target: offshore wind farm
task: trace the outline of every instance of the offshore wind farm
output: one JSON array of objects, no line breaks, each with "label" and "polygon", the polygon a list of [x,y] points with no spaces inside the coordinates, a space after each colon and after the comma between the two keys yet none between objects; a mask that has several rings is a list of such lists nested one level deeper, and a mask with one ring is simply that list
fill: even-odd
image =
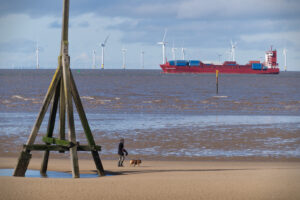
[{"label": "offshore wind farm", "polygon": [[[168,60],[166,56],[167,45],[168,43],[166,40],[167,32],[167,28],[165,30],[162,41],[156,43],[162,46],[162,62],[160,66],[164,73],[215,73],[217,69],[220,73],[252,74],[278,74],[280,70],[279,65],[277,62],[277,49],[272,50],[272,45],[270,51],[266,51],[265,57],[265,61],[261,61],[261,59],[252,60],[244,65],[237,64],[236,59],[236,52],[237,42],[230,40],[230,49],[225,52],[229,52],[230,56],[228,60],[224,60],[221,64],[221,58],[222,54],[217,54],[220,62],[214,61],[202,61],[195,59],[185,59],[186,55],[186,48],[182,47],[180,48],[181,54],[182,59],[176,59],[176,53],[178,49],[174,45],[174,40],[170,49],[172,56],[172,60]],[[101,63],[100,68],[104,70],[104,51],[105,47],[110,35],[107,35],[104,41],[100,43],[101,51]],[[122,69],[126,69],[126,51],[128,50],[123,47],[121,50],[122,52]],[[287,65],[286,61],[287,59],[286,48],[284,48],[282,55],[284,59],[284,64],[282,64],[284,71],[287,71]],[[98,69],[96,66],[96,53],[95,48],[92,52],[92,69]],[[39,69],[39,48],[37,43],[36,54],[36,61],[37,69]],[[141,51],[141,60],[140,69],[144,69],[144,51]]]}]

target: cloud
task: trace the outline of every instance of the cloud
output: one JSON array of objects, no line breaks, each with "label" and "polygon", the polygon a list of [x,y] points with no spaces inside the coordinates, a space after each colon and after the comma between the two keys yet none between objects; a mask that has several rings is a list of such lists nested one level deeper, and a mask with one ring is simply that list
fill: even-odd
[{"label": "cloud", "polygon": [[[70,32],[70,50],[72,54],[72,62],[87,66],[91,66],[91,50],[99,48],[99,43],[104,40],[107,35],[111,33],[107,51],[107,61],[112,63],[116,66],[121,66],[119,50],[124,44],[128,50],[128,62],[130,62],[130,55],[134,61],[142,45],[150,58],[151,63],[156,66],[161,61],[161,47],[156,44],[162,38],[164,29],[168,28],[166,40],[169,42],[167,46],[167,54],[170,54],[169,49],[174,39],[176,47],[184,46],[188,48],[187,52],[195,58],[200,55],[205,59],[216,58],[216,52],[222,52],[229,48],[230,39],[238,41],[237,54],[248,51],[252,52],[262,52],[272,44],[277,48],[287,45],[290,50],[300,55],[299,32],[300,34],[300,0],[255,0],[247,1],[229,0],[225,1],[219,0],[202,1],[198,0],[150,0],[146,1],[130,0],[125,1],[121,0],[102,1],[96,0],[70,0],[70,7]],[[45,60],[51,66],[56,66],[56,62],[59,51],[62,8],[62,1],[17,0],[1,1],[0,13],[1,39],[0,37],[1,53],[10,48],[25,52],[26,47],[8,44],[17,39],[25,46],[35,48],[34,42],[38,39],[45,48],[45,59],[41,56],[41,60]],[[299,64],[300,60],[294,56],[294,62]],[[1,56],[1,60],[6,60],[5,56]]]},{"label": "cloud", "polygon": [[34,52],[36,48],[36,42],[31,40],[25,39],[20,38],[20,39],[13,40],[6,42],[1,42],[0,45],[0,52],[21,53],[30,52]]},{"label": "cloud", "polygon": [[265,1],[257,0],[246,1],[234,0],[229,0],[225,1],[221,0],[201,1],[195,0],[188,0],[186,1],[182,1],[178,6],[178,10],[177,15],[179,18],[192,19],[205,19],[209,20],[214,19],[233,19],[238,20],[263,18],[264,19],[288,19],[292,17],[300,17],[300,2],[296,0],[263,0]]},{"label": "cloud", "polygon": [[49,24],[49,28],[61,28],[62,26],[61,22],[60,22],[57,20],[54,21]]},{"label": "cloud", "polygon": [[[124,17],[143,18],[149,17],[156,19],[166,16],[171,17],[176,17],[182,19],[234,19],[259,18],[263,17],[272,18],[282,18],[300,17],[300,2],[297,0],[253,0],[249,1],[231,0],[212,0],[208,1],[190,0],[166,0],[162,1],[158,0],[150,0],[146,1],[130,0],[125,1],[121,0],[102,1],[94,0],[72,0],[70,3],[70,16],[85,14],[83,13],[92,12],[97,15],[102,16],[109,16],[113,17],[120,16]],[[2,1],[0,11],[1,15],[5,15],[15,13],[21,13],[28,14],[33,17],[49,15],[61,15],[62,9],[62,1],[51,1],[29,0],[24,1],[16,0]]]},{"label": "cloud", "polygon": [[78,22],[78,26],[84,28],[90,27],[89,26],[89,22],[87,21],[83,21],[79,23]]}]

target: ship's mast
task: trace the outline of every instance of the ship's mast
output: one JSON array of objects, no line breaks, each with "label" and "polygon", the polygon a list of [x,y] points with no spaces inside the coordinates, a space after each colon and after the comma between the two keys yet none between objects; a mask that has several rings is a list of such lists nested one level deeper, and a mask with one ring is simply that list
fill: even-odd
[{"label": "ship's mast", "polygon": [[236,45],[237,43],[232,41],[231,39],[231,53],[232,61],[235,61],[235,51]]}]

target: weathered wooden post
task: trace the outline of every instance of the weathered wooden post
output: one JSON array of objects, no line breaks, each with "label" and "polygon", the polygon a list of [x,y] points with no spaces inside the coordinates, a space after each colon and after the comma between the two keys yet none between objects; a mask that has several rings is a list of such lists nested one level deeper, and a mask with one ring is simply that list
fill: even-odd
[{"label": "weathered wooden post", "polygon": [[216,70],[216,94],[218,94],[218,76],[219,70]]},{"label": "weathered wooden post", "polygon": [[[96,167],[98,175],[105,175],[104,171],[98,151],[101,151],[101,146],[96,145],[86,117],[76,85],[70,69],[70,58],[68,54],[68,31],[69,9],[69,0],[63,0],[63,14],[62,33],[60,54],[58,58],[58,67],[51,82],[45,97],[41,108],[26,145],[23,145],[23,149],[19,157],[17,165],[14,171],[14,176],[24,176],[28,167],[30,160],[32,156],[30,152],[33,151],[44,151],[43,160],[41,166],[40,172],[42,175],[46,175],[47,168],[50,151],[57,151],[62,153],[66,151],[70,151],[72,174],[73,178],[80,178],[77,151],[91,151]],[[73,110],[73,103],[72,99],[73,99],[77,109],[88,143],[88,145],[79,145],[76,139]],[[52,107],[51,105],[46,136],[42,138],[45,144],[34,144],[37,135],[49,105],[52,100]],[[53,138],[53,133],[57,111],[59,106],[59,138]],[[65,120],[66,116],[68,123],[68,140],[65,139]]]}]

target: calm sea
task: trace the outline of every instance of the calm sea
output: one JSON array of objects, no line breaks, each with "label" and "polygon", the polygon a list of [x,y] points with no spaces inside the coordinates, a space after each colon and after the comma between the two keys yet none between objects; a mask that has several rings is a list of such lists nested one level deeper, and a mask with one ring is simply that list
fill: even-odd
[{"label": "calm sea", "polygon": [[[129,158],[172,160],[231,159],[279,159],[300,160],[300,72],[282,72],[278,75],[239,75],[219,74],[219,94],[216,94],[215,79],[215,74],[163,74],[158,70],[73,70],[73,74],[92,130],[97,144],[102,146],[101,156],[108,159],[114,159],[119,138],[124,137],[126,142],[125,146],[129,152]],[[55,70],[0,70],[0,132],[1,142],[0,151],[5,154],[17,155],[21,146],[27,140]],[[86,143],[80,122],[75,112],[77,139],[82,143]],[[48,120],[46,116],[36,142],[41,142],[41,138],[45,133]]]}]

